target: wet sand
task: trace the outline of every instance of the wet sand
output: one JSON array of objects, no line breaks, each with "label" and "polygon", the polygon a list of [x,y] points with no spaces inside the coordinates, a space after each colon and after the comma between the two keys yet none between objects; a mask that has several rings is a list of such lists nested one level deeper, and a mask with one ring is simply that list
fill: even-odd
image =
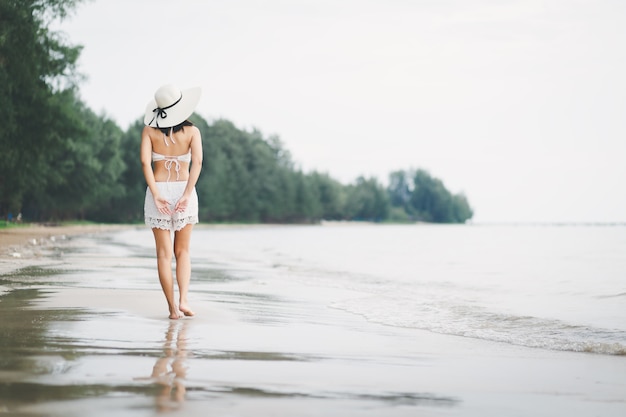
[{"label": "wet sand", "polygon": [[91,231],[48,242],[37,256],[14,258],[4,252],[0,274],[0,414],[23,416],[150,416],[154,415],[217,416],[575,416],[622,416],[626,411],[626,361],[625,357],[541,350],[373,324],[360,317],[328,307],[334,300],[351,296],[349,292],[307,287],[285,280],[268,280],[242,268],[237,275],[216,266],[194,272],[190,300],[197,316],[177,321],[168,320],[163,296],[157,282],[152,251],[126,247],[110,239],[114,231]]}]

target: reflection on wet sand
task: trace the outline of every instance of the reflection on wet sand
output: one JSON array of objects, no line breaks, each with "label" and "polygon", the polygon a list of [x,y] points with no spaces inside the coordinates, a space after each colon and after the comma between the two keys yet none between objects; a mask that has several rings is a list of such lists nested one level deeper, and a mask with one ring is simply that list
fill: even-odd
[{"label": "reflection on wet sand", "polygon": [[186,360],[188,355],[187,348],[188,339],[186,334],[188,322],[184,320],[180,320],[170,322],[166,330],[162,356],[157,359],[153,367],[151,376],[147,378],[136,378],[139,380],[151,380],[157,385],[161,387],[158,391],[156,399],[157,411],[169,411],[179,409],[181,405],[185,400],[186,392],[185,381],[187,370]]}]

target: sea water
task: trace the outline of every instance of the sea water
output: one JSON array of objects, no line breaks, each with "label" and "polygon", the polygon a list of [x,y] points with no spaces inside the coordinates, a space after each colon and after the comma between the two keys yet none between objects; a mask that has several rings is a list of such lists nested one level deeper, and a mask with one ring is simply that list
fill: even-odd
[{"label": "sea water", "polygon": [[[283,280],[302,285],[302,292],[311,287],[344,290],[348,297],[330,300],[327,306],[363,316],[373,323],[411,328],[536,348],[618,355],[626,355],[626,225],[410,225],[333,224],[320,226],[195,227],[192,239],[192,261],[194,270],[206,268],[220,268],[248,279]],[[117,237],[127,242],[145,246],[146,251],[153,243],[144,230],[128,232]],[[191,286],[196,290],[210,285],[195,277]]]}]

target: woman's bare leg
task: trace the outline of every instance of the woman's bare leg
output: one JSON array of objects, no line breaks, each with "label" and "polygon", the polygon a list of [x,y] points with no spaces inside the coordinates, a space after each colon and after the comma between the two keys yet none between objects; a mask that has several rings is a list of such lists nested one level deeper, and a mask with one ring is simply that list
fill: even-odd
[{"label": "woman's bare leg", "polygon": [[170,314],[169,319],[178,319],[180,316],[174,300],[174,286],[172,274],[172,248],[171,235],[169,230],[164,230],[156,228],[152,228],[155,239],[159,280],[164,294],[166,298]]},{"label": "woman's bare leg", "polygon": [[188,304],[187,296],[190,282],[191,270],[191,266],[189,250],[191,234],[193,226],[192,224],[188,224],[183,229],[175,232],[174,241],[174,254],[176,258],[176,277],[179,289],[179,293],[180,297],[179,302],[179,310],[186,316],[193,316],[194,314]]}]

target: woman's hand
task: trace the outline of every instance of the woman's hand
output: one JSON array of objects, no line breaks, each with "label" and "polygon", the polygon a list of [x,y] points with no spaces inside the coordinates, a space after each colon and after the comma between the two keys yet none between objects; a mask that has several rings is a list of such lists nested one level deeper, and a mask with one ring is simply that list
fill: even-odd
[{"label": "woman's hand", "polygon": [[172,213],[169,202],[165,199],[158,195],[154,197],[154,201],[157,208],[160,213],[163,214],[171,215]]},{"label": "woman's hand", "polygon": [[184,212],[187,208],[189,203],[189,199],[187,196],[183,195],[177,202],[175,206],[175,211],[179,213],[180,213]]}]

